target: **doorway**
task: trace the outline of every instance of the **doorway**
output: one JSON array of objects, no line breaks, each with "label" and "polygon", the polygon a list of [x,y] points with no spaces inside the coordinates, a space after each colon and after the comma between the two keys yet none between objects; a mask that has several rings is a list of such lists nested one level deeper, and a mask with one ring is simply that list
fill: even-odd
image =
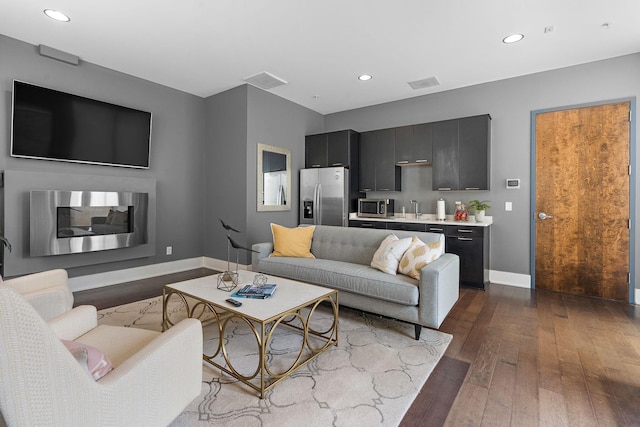
[{"label": "doorway", "polygon": [[632,267],[630,260],[632,237],[630,230],[632,214],[631,170],[632,132],[630,119],[633,106],[631,101],[617,102],[566,109],[536,112],[532,113],[532,157],[534,164],[532,168],[532,271],[534,287],[544,289],[629,302],[633,300]]}]

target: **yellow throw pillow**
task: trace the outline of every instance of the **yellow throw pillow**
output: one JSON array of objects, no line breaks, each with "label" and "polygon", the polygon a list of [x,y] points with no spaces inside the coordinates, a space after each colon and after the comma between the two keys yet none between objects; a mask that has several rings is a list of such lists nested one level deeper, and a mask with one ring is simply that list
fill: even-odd
[{"label": "yellow throw pillow", "polygon": [[310,251],[315,226],[288,228],[272,223],[271,227],[273,238],[273,243],[274,249],[270,256],[277,257],[289,257],[316,258]]},{"label": "yellow throw pillow", "polygon": [[417,237],[413,237],[411,244],[401,259],[398,269],[399,272],[419,280],[420,278],[420,272],[423,267],[439,258],[444,253],[444,236],[443,234],[437,242],[426,244]]}]

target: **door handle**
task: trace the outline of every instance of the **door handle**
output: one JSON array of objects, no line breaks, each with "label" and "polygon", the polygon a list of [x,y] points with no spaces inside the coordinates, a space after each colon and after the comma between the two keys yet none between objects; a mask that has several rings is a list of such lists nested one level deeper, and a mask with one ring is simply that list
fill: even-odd
[{"label": "door handle", "polygon": [[553,218],[553,216],[552,215],[548,215],[543,212],[541,212],[538,214],[538,218],[542,220]]}]

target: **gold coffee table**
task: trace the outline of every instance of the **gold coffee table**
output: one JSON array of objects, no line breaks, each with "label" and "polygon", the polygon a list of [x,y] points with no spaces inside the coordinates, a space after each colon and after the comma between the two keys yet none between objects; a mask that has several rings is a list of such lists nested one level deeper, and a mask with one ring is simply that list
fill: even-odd
[{"label": "gold coffee table", "polygon": [[[260,398],[264,398],[265,392],[332,346],[338,346],[338,294],[336,290],[278,277],[268,276],[268,283],[277,283],[276,293],[268,299],[233,298],[243,303],[238,308],[225,301],[233,293],[217,289],[216,275],[165,285],[163,289],[163,331],[173,325],[167,310],[168,303],[174,298],[179,298],[185,306],[188,317],[196,317],[217,330],[218,335],[216,347],[211,354],[202,353],[204,360],[259,392]],[[258,355],[257,368],[253,371],[243,375],[232,363],[233,342],[235,338],[233,331],[238,327],[238,323],[247,325],[255,341],[255,350]],[[275,332],[282,326],[300,334],[300,348],[290,365],[276,373],[272,361],[284,355],[269,353],[269,342],[277,337]],[[321,322],[320,328],[316,324],[317,307],[323,302],[328,302],[332,312],[332,320]],[[239,282],[243,284],[251,283],[256,274],[248,271],[240,271]]]}]

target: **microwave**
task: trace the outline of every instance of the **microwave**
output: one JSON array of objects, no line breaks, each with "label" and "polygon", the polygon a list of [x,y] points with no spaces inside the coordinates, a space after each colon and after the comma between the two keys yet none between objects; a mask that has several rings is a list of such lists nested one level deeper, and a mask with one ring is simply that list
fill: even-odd
[{"label": "microwave", "polygon": [[358,201],[358,210],[357,215],[358,217],[375,218],[382,218],[394,216],[394,199],[376,199],[360,198]]}]

